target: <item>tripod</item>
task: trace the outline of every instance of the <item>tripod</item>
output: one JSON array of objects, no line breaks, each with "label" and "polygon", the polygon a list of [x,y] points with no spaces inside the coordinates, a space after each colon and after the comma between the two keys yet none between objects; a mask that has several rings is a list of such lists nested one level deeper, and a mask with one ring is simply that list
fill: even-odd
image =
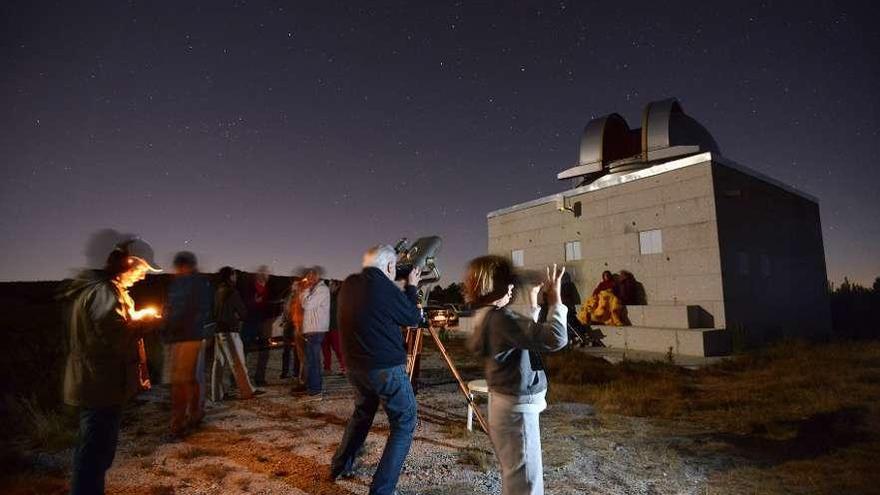
[{"label": "tripod", "polygon": [[431,325],[427,328],[415,327],[410,327],[406,329],[407,360],[406,371],[411,381],[421,352],[424,333],[427,330],[444,360],[449,370],[455,379],[468,404],[474,412],[478,421],[484,432],[489,433],[488,426],[479,409],[476,405],[468,389],[440,338],[439,333],[437,328]]}]

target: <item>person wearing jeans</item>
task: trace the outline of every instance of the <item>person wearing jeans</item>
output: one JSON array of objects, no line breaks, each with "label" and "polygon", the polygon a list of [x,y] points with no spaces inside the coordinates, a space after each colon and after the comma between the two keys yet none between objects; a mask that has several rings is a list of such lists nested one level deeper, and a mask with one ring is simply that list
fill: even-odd
[{"label": "person wearing jeans", "polygon": [[306,376],[306,387],[307,391],[310,396],[319,396],[323,391],[322,368],[321,364],[322,352],[322,346],[327,332],[313,332],[304,334],[305,346]]},{"label": "person wearing jeans", "polygon": [[[320,397],[323,392],[321,358],[321,346],[329,327],[330,315],[330,297],[329,288],[320,280],[319,273],[320,269],[316,267],[307,270],[299,282],[298,294],[302,315],[302,321],[301,330],[305,344],[305,392],[314,398]],[[302,388],[294,391],[301,392]]]},{"label": "person wearing jeans", "polygon": [[[489,431],[501,469],[502,495],[543,495],[543,471],[540,436],[539,415],[546,407],[547,378],[542,365],[541,353],[561,350],[567,344],[568,336],[566,322],[568,308],[560,302],[561,282],[565,269],[557,270],[556,265],[547,270],[547,278],[542,285],[532,287],[528,293],[533,315],[527,317],[514,312],[507,307],[513,297],[516,278],[510,261],[503,257],[490,255],[477,258],[469,263],[463,284],[466,301],[476,309],[474,317],[474,331],[467,345],[483,362],[490,396]],[[538,323],[538,293],[543,287],[548,305],[546,323]]]},{"label": "person wearing jeans", "polygon": [[409,450],[417,423],[417,411],[415,398],[409,378],[406,373],[404,364],[389,368],[366,370],[349,370],[348,376],[355,393],[355,410],[347,426],[342,440],[332,462],[333,469],[342,473],[353,470],[356,455],[366,439],[378,408],[381,403],[390,423],[390,432],[380,461],[373,478],[370,494],[389,494],[394,492],[401,469]]},{"label": "person wearing jeans", "polygon": [[104,493],[106,473],[113,463],[118,442],[122,405],[144,386],[139,369],[140,362],[138,341],[146,328],[141,326],[157,316],[147,310],[136,310],[127,289],[145,278],[147,271],[159,271],[146,260],[151,258],[152,249],[133,250],[143,241],[130,241],[119,244],[109,255],[104,269],[84,272],[61,288],[60,297],[70,303],[67,324],[69,353],[65,364],[63,394],[64,403],[79,408],[79,431],[77,445],[74,450],[70,494],[75,495],[92,495]]},{"label": "person wearing jeans", "polygon": [[370,495],[391,495],[395,491],[402,466],[409,451],[417,421],[417,407],[411,383],[405,371],[406,353],[401,327],[417,326],[421,318],[418,302],[417,287],[420,280],[420,270],[412,270],[403,291],[394,283],[397,257],[394,247],[381,245],[370,249],[364,256],[364,268],[362,272],[348,277],[339,292],[339,310],[338,321],[347,368],[347,377],[355,391],[355,408],[331,463],[330,478],[334,480],[352,475],[357,453],[363,446],[380,403],[388,416],[390,433],[369,490]]}]

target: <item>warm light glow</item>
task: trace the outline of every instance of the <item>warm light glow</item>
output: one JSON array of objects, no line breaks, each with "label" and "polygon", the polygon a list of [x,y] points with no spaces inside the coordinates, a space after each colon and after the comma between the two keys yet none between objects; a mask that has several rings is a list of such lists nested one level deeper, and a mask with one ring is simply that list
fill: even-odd
[{"label": "warm light glow", "polygon": [[147,307],[139,310],[133,310],[131,313],[131,318],[134,320],[139,320],[147,318],[162,318],[155,307]]}]

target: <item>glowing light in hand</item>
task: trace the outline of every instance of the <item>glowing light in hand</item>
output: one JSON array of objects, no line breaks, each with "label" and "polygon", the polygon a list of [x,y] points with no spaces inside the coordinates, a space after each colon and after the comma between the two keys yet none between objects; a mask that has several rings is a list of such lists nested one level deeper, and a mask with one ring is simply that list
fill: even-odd
[{"label": "glowing light in hand", "polygon": [[162,318],[155,307],[148,307],[138,310],[134,310],[130,313],[133,320],[141,320],[147,318]]}]

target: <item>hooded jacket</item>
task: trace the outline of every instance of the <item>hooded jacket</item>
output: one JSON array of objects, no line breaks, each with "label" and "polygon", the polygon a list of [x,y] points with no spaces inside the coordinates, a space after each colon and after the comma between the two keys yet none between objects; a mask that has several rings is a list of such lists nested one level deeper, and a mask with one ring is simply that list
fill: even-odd
[{"label": "hooded jacket", "polygon": [[476,310],[474,332],[467,344],[468,348],[484,361],[486,378],[490,392],[513,396],[535,395],[547,391],[547,380],[540,358],[540,352],[554,352],[564,348],[568,340],[566,324],[567,308],[561,304],[555,304],[549,308],[546,323],[536,323],[537,315],[530,319],[507,308],[486,307]]},{"label": "hooded jacket", "polygon": [[66,360],[63,393],[64,403],[73,406],[96,408],[120,405],[137,393],[140,386],[138,344],[139,334],[130,328],[129,297],[127,291],[102,271],[84,272],[62,290],[61,297],[71,302],[68,323],[69,353]]}]

